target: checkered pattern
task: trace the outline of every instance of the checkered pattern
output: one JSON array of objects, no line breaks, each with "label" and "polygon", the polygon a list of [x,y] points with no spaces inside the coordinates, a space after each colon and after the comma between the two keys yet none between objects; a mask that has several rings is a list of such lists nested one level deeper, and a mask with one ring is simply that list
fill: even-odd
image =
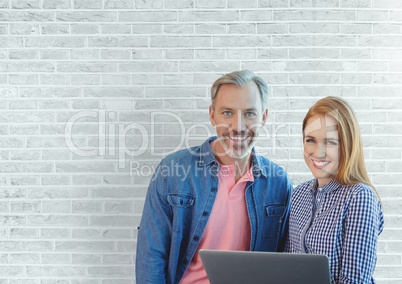
[{"label": "checkered pattern", "polygon": [[333,283],[375,283],[372,276],[376,262],[376,248],[378,236],[382,231],[384,223],[381,205],[375,193],[371,188],[363,184],[349,186],[341,185],[334,180],[322,187],[318,187],[317,180],[313,179],[298,186],[295,190],[292,197],[291,210],[289,224],[289,237],[287,241],[285,251],[295,253],[307,253],[324,254],[328,256],[330,261],[330,270]]}]

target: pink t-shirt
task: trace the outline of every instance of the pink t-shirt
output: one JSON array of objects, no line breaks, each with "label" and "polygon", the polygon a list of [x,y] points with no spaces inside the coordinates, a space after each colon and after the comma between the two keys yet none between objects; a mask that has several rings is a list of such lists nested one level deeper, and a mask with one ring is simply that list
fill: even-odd
[{"label": "pink t-shirt", "polygon": [[216,199],[207,224],[197,250],[184,275],[179,284],[196,283],[209,283],[208,279],[199,255],[198,250],[203,249],[235,250],[250,250],[250,242],[251,232],[245,197],[245,189],[248,181],[254,181],[251,168],[239,179],[237,183],[235,181],[234,165],[221,165],[220,170],[218,175],[219,183]]}]

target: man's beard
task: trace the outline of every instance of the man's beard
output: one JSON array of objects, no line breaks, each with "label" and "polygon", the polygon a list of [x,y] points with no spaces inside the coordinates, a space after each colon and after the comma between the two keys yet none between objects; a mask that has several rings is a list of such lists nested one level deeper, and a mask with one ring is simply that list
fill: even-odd
[{"label": "man's beard", "polygon": [[251,151],[255,144],[256,140],[256,134],[252,132],[251,138],[251,142],[244,147],[240,146],[240,149],[237,149],[233,146],[229,146],[227,145],[229,144],[225,143],[226,138],[229,142],[230,140],[231,139],[226,136],[218,137],[218,140],[222,146],[228,156],[235,159],[242,159],[249,155],[250,155]]}]

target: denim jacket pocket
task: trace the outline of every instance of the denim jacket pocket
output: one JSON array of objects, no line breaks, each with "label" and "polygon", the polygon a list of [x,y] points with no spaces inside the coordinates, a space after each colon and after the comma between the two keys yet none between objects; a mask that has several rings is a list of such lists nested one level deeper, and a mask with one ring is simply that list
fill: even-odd
[{"label": "denim jacket pocket", "polygon": [[189,194],[172,193],[167,196],[167,200],[171,207],[173,217],[172,224],[173,231],[176,233],[180,233],[184,232],[186,227],[190,226],[191,222],[192,210],[195,200],[195,197]]},{"label": "denim jacket pocket", "polygon": [[280,204],[271,204],[265,206],[266,219],[265,222],[266,226],[264,226],[263,236],[266,238],[270,239],[274,239],[278,237],[283,220],[285,214],[285,210],[286,208],[284,205]]},{"label": "denim jacket pocket", "polygon": [[187,207],[193,206],[195,198],[191,195],[187,194],[181,194],[175,193],[177,194],[170,194],[167,196],[169,204],[172,206]]}]

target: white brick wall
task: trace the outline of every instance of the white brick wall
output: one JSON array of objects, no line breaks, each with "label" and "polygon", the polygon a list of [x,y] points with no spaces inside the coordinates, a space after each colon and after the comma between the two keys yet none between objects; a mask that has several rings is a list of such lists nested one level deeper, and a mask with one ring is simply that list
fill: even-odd
[{"label": "white brick wall", "polygon": [[270,114],[265,136],[260,141],[258,150],[287,168],[296,185],[310,177],[301,155],[300,123],[308,107],[321,96],[334,95],[348,99],[356,109],[361,124],[369,172],[382,197],[386,223],[378,248],[378,265],[375,276],[379,284],[402,283],[402,149],[402,2],[395,0],[250,0],[0,0],[0,284],[133,284],[136,237],[136,227],[140,220],[145,192],[153,169],[164,154],[178,148],[199,143],[212,132],[208,119],[209,86],[222,73],[245,68],[253,70],[266,79],[270,86],[269,98]]}]

